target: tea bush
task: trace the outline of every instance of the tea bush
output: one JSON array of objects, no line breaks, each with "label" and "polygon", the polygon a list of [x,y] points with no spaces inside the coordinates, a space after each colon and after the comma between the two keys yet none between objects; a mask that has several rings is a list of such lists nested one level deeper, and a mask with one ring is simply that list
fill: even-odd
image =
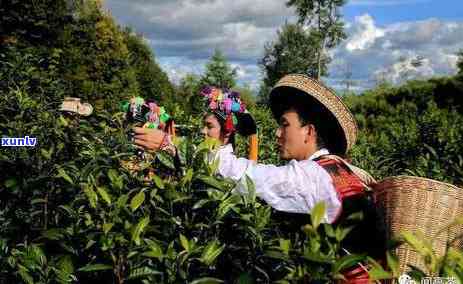
[{"label": "tea bush", "polygon": [[[234,183],[211,175],[218,163],[209,164],[206,156],[213,145],[207,141],[195,147],[190,137],[178,141],[179,157],[177,162],[167,154],[159,153],[154,161],[141,166],[155,168],[156,174],[147,181],[144,172],[134,173],[123,168],[120,163],[135,155],[128,140],[122,113],[98,112],[86,119],[57,112],[44,95],[31,96],[26,90],[17,89],[8,92],[1,102],[2,108],[10,111],[4,116],[10,118],[0,126],[11,135],[36,135],[39,145],[34,148],[2,148],[2,198],[0,218],[2,222],[0,272],[4,283],[18,282],[35,283],[75,282],[134,283],[147,281],[151,283],[213,283],[238,281],[242,283],[257,282],[309,280],[328,280],[338,277],[341,270],[364,258],[357,256],[342,257],[339,244],[349,229],[319,226],[324,211],[321,205],[307,220],[303,231],[300,227],[282,232],[278,219],[273,220],[271,208],[257,200],[252,184],[248,182],[249,194],[242,197],[233,193]],[[174,163],[181,164],[180,170],[174,167]]]}]

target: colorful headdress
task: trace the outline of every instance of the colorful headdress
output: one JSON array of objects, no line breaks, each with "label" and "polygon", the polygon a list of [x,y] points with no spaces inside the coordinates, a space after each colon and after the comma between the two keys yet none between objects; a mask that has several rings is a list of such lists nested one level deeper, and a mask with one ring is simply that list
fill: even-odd
[{"label": "colorful headdress", "polygon": [[258,155],[258,147],[257,128],[254,120],[250,113],[246,109],[246,105],[241,100],[240,95],[238,92],[227,89],[222,89],[210,86],[207,86],[202,89],[201,94],[206,100],[206,110],[215,114],[224,121],[224,130],[229,133],[237,131],[244,136],[248,136],[249,140],[248,158],[251,160],[257,161]]},{"label": "colorful headdress", "polygon": [[131,121],[143,123],[143,128],[149,128],[165,130],[167,123],[171,120],[169,114],[165,111],[164,107],[158,106],[154,100],[146,100],[140,97],[133,97],[128,101],[124,101],[121,106],[122,110],[126,113],[126,118]]},{"label": "colorful headdress", "polygon": [[236,115],[240,113],[244,113],[246,110],[245,104],[241,101],[240,96],[238,92],[226,89],[222,89],[215,87],[210,86],[206,86],[201,90],[201,94],[206,100],[206,109],[211,112],[215,114],[222,119],[223,119],[225,127],[225,132],[232,132],[236,131],[238,120]]},{"label": "colorful headdress", "polygon": [[[159,129],[168,133],[170,135],[165,135],[164,139],[169,139],[166,141],[171,141],[171,139],[175,137],[175,127],[174,122],[170,115],[165,111],[164,107],[160,107],[153,99],[145,99],[141,97],[133,97],[127,101],[123,101],[120,105],[122,111],[125,112],[126,123],[134,124],[131,126],[139,126],[145,128]],[[145,181],[150,182],[151,179],[155,172],[154,168],[150,166],[149,168],[144,167],[142,162],[150,162],[154,160],[154,154],[146,151],[141,147],[133,145],[137,155],[129,158],[128,160],[121,160],[121,166],[133,173],[140,172],[141,170],[145,171]],[[134,134],[131,130],[129,136],[132,140]]]}]

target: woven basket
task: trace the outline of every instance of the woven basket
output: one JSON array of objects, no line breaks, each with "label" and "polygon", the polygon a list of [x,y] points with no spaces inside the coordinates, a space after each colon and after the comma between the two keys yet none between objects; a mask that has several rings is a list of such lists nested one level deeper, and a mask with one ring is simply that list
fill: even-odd
[{"label": "woven basket", "polygon": [[[425,178],[406,176],[388,177],[374,186],[376,199],[379,207],[384,210],[385,221],[388,228],[388,239],[395,237],[402,231],[415,232],[419,231],[423,233],[426,239],[433,241],[433,248],[436,253],[440,255],[444,254],[446,247],[447,240],[453,239],[463,232],[463,226],[457,226],[440,234],[437,238],[435,236],[438,231],[463,214],[463,189],[457,187],[449,184]],[[398,248],[396,252],[399,259],[401,273],[405,273],[408,269],[408,264],[424,269],[424,264],[422,259],[409,245],[403,245]],[[459,240],[453,243],[455,247],[462,248],[463,242]]]}]

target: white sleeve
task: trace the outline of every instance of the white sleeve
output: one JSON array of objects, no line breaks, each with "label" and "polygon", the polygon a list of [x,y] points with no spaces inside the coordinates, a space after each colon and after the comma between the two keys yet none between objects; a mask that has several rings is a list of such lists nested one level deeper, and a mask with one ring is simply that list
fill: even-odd
[{"label": "white sleeve", "polygon": [[317,203],[322,201],[325,202],[327,211],[323,222],[333,223],[342,207],[330,176],[324,169],[315,162],[310,160],[298,161],[293,160],[284,166],[257,164],[253,161],[242,158],[238,158],[228,149],[222,149],[217,152],[217,156],[220,160],[218,171],[222,176],[227,177],[239,182],[237,188],[240,193],[246,193],[245,180],[245,175],[249,176],[254,183],[257,195],[271,206],[277,210],[287,212],[308,214]]}]

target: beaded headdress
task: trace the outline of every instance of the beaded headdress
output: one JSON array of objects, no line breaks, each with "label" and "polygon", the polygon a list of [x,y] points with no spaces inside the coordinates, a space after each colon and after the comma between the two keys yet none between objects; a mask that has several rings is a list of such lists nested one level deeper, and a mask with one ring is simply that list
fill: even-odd
[{"label": "beaded headdress", "polygon": [[224,121],[224,130],[229,133],[236,131],[236,127],[238,123],[237,114],[246,112],[245,104],[241,100],[240,95],[238,92],[227,89],[222,89],[215,87],[211,86],[207,86],[202,89],[200,94],[206,99],[206,110],[215,114]]}]

